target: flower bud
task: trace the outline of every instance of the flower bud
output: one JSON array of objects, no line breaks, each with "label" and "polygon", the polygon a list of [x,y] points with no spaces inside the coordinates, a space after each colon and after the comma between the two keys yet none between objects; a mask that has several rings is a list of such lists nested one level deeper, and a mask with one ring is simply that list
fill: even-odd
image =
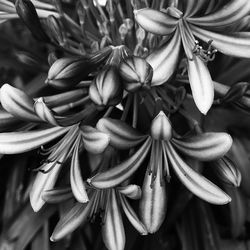
[{"label": "flower bud", "polygon": [[151,126],[151,135],[153,139],[158,140],[162,140],[167,141],[171,139],[172,137],[172,127],[170,122],[166,115],[165,115],[163,111],[160,111],[158,115],[153,119]]},{"label": "flower bud", "polygon": [[124,84],[124,87],[127,91],[134,92],[142,88],[143,89],[149,89],[150,87],[153,74],[153,69],[149,63],[146,60],[139,57],[131,57],[122,62],[120,66],[120,74]]},{"label": "flower bud", "polygon": [[16,10],[20,18],[28,28],[36,39],[46,42],[50,42],[50,40],[42,27],[38,16],[35,8],[33,4],[30,0],[17,0],[15,4]]},{"label": "flower bud", "polygon": [[213,168],[216,174],[220,180],[227,184],[232,185],[236,187],[239,187],[241,182],[241,174],[240,172],[235,165],[230,159],[226,157],[222,157],[222,158],[213,162],[214,168]]},{"label": "flower bud", "polygon": [[78,84],[81,80],[84,80],[93,69],[93,63],[90,63],[86,58],[82,57],[76,57],[68,58],[64,57],[66,58],[61,58],[55,61],[51,67],[48,73],[47,83],[52,86],[59,89],[68,89],[73,87]]},{"label": "flower bud", "polygon": [[116,68],[114,67],[108,67],[101,71],[93,81],[90,86],[89,91],[89,95],[92,101],[99,106],[114,106],[118,104],[121,101],[122,97],[123,90],[121,84],[120,78]]}]

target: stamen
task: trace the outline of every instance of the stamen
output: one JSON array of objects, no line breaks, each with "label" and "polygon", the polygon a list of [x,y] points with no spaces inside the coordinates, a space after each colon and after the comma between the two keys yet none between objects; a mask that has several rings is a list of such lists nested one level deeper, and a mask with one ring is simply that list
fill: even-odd
[{"label": "stamen", "polygon": [[171,177],[169,167],[167,156],[166,151],[167,149],[164,141],[160,142],[162,143],[163,159],[164,171],[164,176],[166,176],[167,183],[168,182],[170,182]]},{"label": "stamen", "polygon": [[217,49],[214,49],[214,47],[212,45],[213,40],[209,40],[207,44],[207,49],[205,49],[201,46],[199,45],[199,41],[197,40],[195,40],[195,48],[194,46],[193,53],[198,56],[199,56],[199,58],[205,62],[211,61],[214,60]]}]

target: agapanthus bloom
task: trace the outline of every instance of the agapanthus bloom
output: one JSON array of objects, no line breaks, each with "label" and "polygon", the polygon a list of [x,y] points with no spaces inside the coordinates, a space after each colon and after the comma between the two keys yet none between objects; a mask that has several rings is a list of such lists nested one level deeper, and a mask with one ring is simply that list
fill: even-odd
[{"label": "agapanthus bloom", "polygon": [[[154,69],[153,84],[158,85],[162,84],[168,80],[173,73],[177,65],[179,58],[181,43],[182,43],[187,59],[187,65],[190,85],[195,103],[202,113],[206,114],[213,102],[214,94],[212,79],[206,66],[206,62],[213,60],[214,54],[217,50],[231,56],[245,57],[249,58],[250,54],[248,33],[242,32],[230,32],[248,12],[250,7],[249,2],[244,0],[240,1],[235,0],[228,3],[222,6],[216,7],[205,1],[201,1],[197,3],[194,1],[188,1],[183,4],[182,2],[161,11],[147,8],[136,10],[135,13],[136,20],[146,31],[163,36],[168,36],[168,41],[159,49],[148,56],[147,61],[151,64]],[[200,39],[206,43],[207,48],[203,48],[196,38]],[[207,5],[206,9],[203,7]]]}]

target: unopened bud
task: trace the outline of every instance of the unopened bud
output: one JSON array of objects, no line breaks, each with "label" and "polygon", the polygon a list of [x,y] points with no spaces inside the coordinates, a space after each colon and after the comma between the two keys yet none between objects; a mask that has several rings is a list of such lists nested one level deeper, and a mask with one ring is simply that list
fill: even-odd
[{"label": "unopened bud", "polygon": [[93,81],[90,86],[89,91],[89,95],[92,101],[99,106],[103,107],[104,106],[114,106],[118,104],[121,100],[123,91],[119,75],[116,68],[114,67],[109,67],[102,70]]},{"label": "unopened bud", "polygon": [[213,168],[218,178],[225,183],[238,187],[240,185],[241,181],[241,174],[240,172],[235,165],[229,158],[225,157],[222,158],[213,162]]},{"label": "unopened bud", "polygon": [[49,42],[50,40],[44,30],[41,24],[35,8],[33,4],[30,0],[17,0],[15,4],[16,10],[20,18],[32,33],[36,39],[41,40],[39,41]]},{"label": "unopened bud", "polygon": [[150,87],[153,74],[153,69],[149,63],[146,60],[139,57],[131,57],[122,62],[120,66],[120,74],[124,84],[124,88],[128,91],[130,92],[134,92],[140,89],[149,89]]},{"label": "unopened bud", "polygon": [[158,115],[153,119],[151,126],[151,134],[152,138],[156,140],[160,140],[169,141],[172,137],[172,127],[170,122],[166,115],[165,115],[163,111],[160,111]]},{"label": "unopened bud", "polygon": [[55,61],[51,67],[48,73],[47,83],[52,86],[56,88],[63,89],[69,89],[73,87],[78,84],[81,80],[84,80],[93,69],[93,63],[90,63],[86,58],[80,57],[75,57],[73,58],[61,58]]}]

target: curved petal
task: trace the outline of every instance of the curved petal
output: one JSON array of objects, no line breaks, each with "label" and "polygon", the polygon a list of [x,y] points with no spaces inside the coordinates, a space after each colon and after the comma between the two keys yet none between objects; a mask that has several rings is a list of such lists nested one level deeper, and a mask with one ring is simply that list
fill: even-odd
[{"label": "curved petal", "polygon": [[121,203],[123,210],[127,217],[130,222],[137,231],[142,235],[147,235],[148,233],[146,228],[143,224],[139,219],[134,211],[126,199],[127,198],[121,197]]},{"label": "curved petal", "polygon": [[212,45],[221,52],[227,55],[246,58],[250,58],[250,32],[246,32],[230,33],[230,35],[226,35],[217,33],[211,31],[205,30],[193,25],[190,25],[191,28],[194,35],[202,40],[206,42],[210,40],[213,40]]},{"label": "curved petal", "polygon": [[176,28],[178,23],[178,19],[160,11],[148,8],[143,8],[145,9],[135,10],[134,12],[135,18],[137,22],[142,28],[151,33],[164,36],[172,33]]},{"label": "curved petal", "polygon": [[230,203],[231,199],[226,193],[203,176],[196,172],[185,163],[180,157],[169,142],[166,146],[167,155],[176,174],[179,179],[186,187],[188,189],[197,196],[202,199],[212,204],[216,204],[220,205]]},{"label": "curved petal", "polygon": [[55,128],[51,128],[42,130],[33,131],[15,132],[0,133],[0,153],[3,154],[17,154],[27,152],[37,148],[49,142],[66,133],[70,128],[54,127]]},{"label": "curved petal", "polygon": [[103,152],[106,149],[110,142],[110,138],[109,135],[94,128],[90,126],[81,126],[80,129],[82,133],[82,137],[84,144],[85,149],[89,152],[95,154],[99,154]]},{"label": "curved petal", "polygon": [[47,106],[43,100],[43,98],[38,98],[35,103],[34,106],[35,113],[44,121],[47,122],[52,125],[57,126],[58,126],[58,124],[55,118],[53,113]]},{"label": "curved petal", "polygon": [[193,19],[188,17],[191,17],[196,14],[201,10],[202,10],[205,5],[210,1],[206,0],[198,0],[200,1],[194,0],[187,0],[189,1],[184,1],[185,5],[184,12],[184,17],[185,17],[188,19],[186,20]]},{"label": "curved petal", "polygon": [[144,140],[147,136],[142,134],[137,130],[130,126],[126,123],[122,121],[114,119],[108,118],[103,118],[98,121],[98,122],[96,126],[99,130],[109,135],[110,139],[110,144],[114,147],[118,149],[129,149],[136,146],[137,145]]},{"label": "curved petal", "polygon": [[146,59],[148,63],[152,66],[153,70],[153,76],[151,86],[157,86],[162,84],[168,80],[172,75],[176,69],[180,52],[181,46],[181,39],[178,28],[174,34],[172,38],[165,44],[161,47],[157,49],[154,50]]},{"label": "curved petal", "polygon": [[34,122],[41,122],[41,120],[35,113],[33,109],[34,101],[32,98],[27,95],[22,91],[16,88],[15,88],[8,84],[4,84],[1,88],[0,93],[0,98],[3,108],[14,116],[20,118],[20,119],[29,121]]},{"label": "curved petal", "polygon": [[71,233],[87,220],[90,210],[92,207],[92,203],[90,202],[88,203],[83,204],[81,203],[77,203],[68,211],[64,217],[62,217],[56,226],[51,237],[50,236],[51,241],[57,241],[61,239],[70,233]]},{"label": "curved petal", "polygon": [[201,113],[206,114],[212,105],[214,98],[214,93],[213,82],[207,67],[203,61],[198,57],[197,56],[193,56],[193,60],[188,60],[188,70],[189,80],[195,104],[200,111]]},{"label": "curved petal", "polygon": [[115,190],[111,189],[110,200],[106,201],[110,203],[106,211],[106,216],[103,227],[102,228],[102,234],[103,240],[107,249],[112,250],[123,250],[125,246],[125,235],[123,223],[119,207],[118,206]]},{"label": "curved petal", "polygon": [[51,168],[53,165],[53,168],[47,173],[38,172],[30,192],[30,202],[32,207],[35,212],[38,212],[42,207],[45,203],[46,202],[42,199],[44,191],[52,189],[54,186],[61,169],[61,164],[53,162],[50,163],[45,165],[44,165],[43,169],[45,170]]},{"label": "curved petal", "polygon": [[187,18],[187,21],[196,25],[211,29],[213,29],[224,28],[224,27],[241,20],[250,10],[250,2],[247,0],[232,0],[229,2],[221,8],[214,12],[200,17],[193,17]]},{"label": "curved petal", "polygon": [[77,201],[81,203],[85,203],[89,201],[85,186],[82,176],[80,168],[79,155],[79,143],[78,146],[75,147],[72,158],[70,170],[70,182],[72,191]]},{"label": "curved petal", "polygon": [[232,144],[232,139],[230,135],[226,133],[203,133],[188,138],[176,139],[172,139],[172,143],[178,148],[178,150],[187,155],[202,161],[208,161],[217,159],[223,157],[228,151],[231,148]]},{"label": "curved petal", "polygon": [[159,229],[163,222],[165,218],[167,209],[167,196],[165,183],[161,182],[160,172],[159,168],[156,175],[156,177],[152,184],[152,174],[151,172],[150,176],[148,172],[145,173],[145,176],[142,189],[142,197],[140,201],[140,213],[142,220],[146,227],[148,232],[151,233],[155,233]]},{"label": "curved petal", "polygon": [[122,194],[131,199],[140,199],[141,197],[141,190],[140,186],[131,184],[130,185],[118,187],[117,190]]},{"label": "curved petal", "polygon": [[57,189],[45,190],[42,194],[42,198],[46,203],[57,204],[65,201],[69,199],[74,198],[73,194],[72,193],[71,188],[55,188]]},{"label": "curved petal", "polygon": [[96,175],[86,181],[93,186],[101,189],[108,188],[116,186],[121,183],[125,180],[129,178],[140,166],[144,160],[150,148],[151,143],[151,139],[149,137],[140,148],[130,157],[129,158],[118,165],[104,172],[96,174]]}]

